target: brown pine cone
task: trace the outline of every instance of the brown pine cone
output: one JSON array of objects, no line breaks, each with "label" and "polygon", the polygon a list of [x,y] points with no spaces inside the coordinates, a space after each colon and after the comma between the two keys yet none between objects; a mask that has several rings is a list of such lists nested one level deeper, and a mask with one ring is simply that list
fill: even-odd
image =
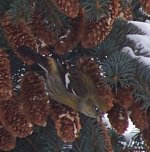
[{"label": "brown pine cone", "polygon": [[[148,122],[150,122],[150,109],[148,108],[146,112],[145,110],[145,114],[146,114],[148,126],[150,126],[150,124]],[[144,109],[142,109],[143,111],[144,113]]]},{"label": "brown pine cone", "polygon": [[150,0],[140,0],[140,3],[145,13],[149,14],[150,16]]},{"label": "brown pine cone", "polygon": [[8,58],[8,56],[5,50],[4,49],[0,49],[0,101],[9,100],[12,96],[12,83],[11,79],[10,64]]},{"label": "brown pine cone", "polygon": [[107,110],[110,110],[112,108],[113,104],[114,97],[109,86],[108,85],[104,76],[101,68],[99,64],[94,60],[88,57],[84,57],[80,58],[76,65],[78,70],[83,72],[87,74],[91,78],[95,85],[97,90],[97,92],[99,96],[103,96],[105,99],[107,106]]},{"label": "brown pine cone", "polygon": [[150,151],[150,125],[149,127],[144,129],[142,132],[142,137],[144,141],[145,146],[147,151],[148,152]]},{"label": "brown pine cone", "polygon": [[60,138],[65,142],[71,142],[75,141],[76,137],[77,138],[81,128],[79,116],[77,112],[76,112],[72,109],[68,107],[61,104],[59,104],[55,102],[50,102],[50,115],[55,124],[57,133]]},{"label": "brown pine cone", "polygon": [[110,32],[112,28],[113,24],[114,21],[118,13],[119,5],[119,4],[118,0],[112,0],[106,7],[105,9],[109,11],[107,12],[110,12],[110,15],[104,16],[98,21],[97,22],[93,22],[88,25],[87,26],[86,33],[85,31],[85,36],[83,38],[81,43],[84,48],[89,48],[93,47],[99,43],[103,41]]},{"label": "brown pine cone", "polygon": [[59,119],[59,115],[63,114],[61,113],[66,113],[68,109],[69,113],[70,113],[72,109],[67,107],[67,106],[61,104],[56,101],[52,100],[51,101],[49,104],[50,106],[50,111],[49,109],[51,119],[54,120],[55,120]]},{"label": "brown pine cone", "polygon": [[55,101],[52,99],[49,104],[50,106],[50,111],[49,109],[50,117],[54,120],[59,119],[59,117],[60,115],[68,113],[72,115],[72,116],[76,116],[77,114],[77,112],[73,110],[73,109],[69,107],[59,103],[56,101]]},{"label": "brown pine cone", "polygon": [[68,114],[64,115],[66,114],[61,114],[63,115],[60,115],[58,120],[55,123],[56,128],[58,136],[65,142],[74,142],[75,140],[78,136],[78,135],[80,128],[79,119],[77,115],[75,118]]},{"label": "brown pine cone", "polygon": [[33,125],[31,123],[25,116],[19,107],[18,103],[14,100],[16,99],[12,99],[7,101],[2,105],[1,105],[0,109],[1,121],[3,126],[15,137],[19,137],[21,138],[26,137],[32,134],[32,127]]},{"label": "brown pine cone", "polygon": [[15,148],[16,141],[16,137],[12,136],[12,134],[9,134],[11,133],[7,131],[2,125],[1,123],[0,125],[0,150],[7,151],[9,151]]},{"label": "brown pine cone", "polygon": [[[46,126],[46,122],[49,110],[48,101],[47,103],[43,103],[43,101],[39,100],[35,101],[37,102],[32,101],[28,101],[28,103],[26,103],[23,105],[23,109],[25,114],[30,120],[33,124],[45,127]],[[45,100],[44,98],[43,100]]]},{"label": "brown pine cone", "polygon": [[105,152],[112,152],[113,150],[110,137],[108,134],[108,130],[107,129],[102,121],[102,119],[99,123],[100,128],[101,128],[104,141],[105,145],[106,145]]},{"label": "brown pine cone", "polygon": [[129,124],[128,119],[127,111],[119,105],[118,104],[114,104],[114,105],[110,111],[108,111],[108,117],[111,124],[114,129],[116,129],[119,134],[123,134],[126,130],[127,129]]},{"label": "brown pine cone", "polygon": [[[31,98],[29,97],[37,99],[42,99],[47,97],[46,86],[45,81],[43,77],[38,75],[36,72],[31,72],[33,71],[26,73],[23,77],[21,83],[21,93],[23,97],[24,95],[25,99],[29,98],[27,99]],[[33,100],[35,99],[31,99]],[[36,97],[33,97],[34,96]]]},{"label": "brown pine cone", "polygon": [[77,16],[79,12],[79,7],[80,3],[79,5],[79,0],[52,0],[55,5],[65,14],[68,16],[73,18]]},{"label": "brown pine cone", "polygon": [[131,111],[130,117],[135,126],[141,130],[141,131],[146,128],[148,127],[148,120],[146,114],[146,113],[142,107],[142,104],[140,103],[136,103],[132,104],[132,105],[129,109],[129,111]]},{"label": "brown pine cone", "polygon": [[116,102],[121,106],[126,109],[128,109],[134,102],[134,97],[133,99],[132,93],[133,89],[129,87],[130,88],[123,88],[119,87],[117,91],[117,93],[116,95],[114,91],[116,101],[115,99],[115,103]]},{"label": "brown pine cone", "polygon": [[[130,4],[123,4],[121,5],[120,5],[119,9],[118,16],[126,20],[133,20],[133,15],[132,8]],[[122,7],[122,5],[123,5],[123,6]]]},{"label": "brown pine cone", "polygon": [[55,41],[55,36],[53,32],[47,29],[48,24],[46,22],[44,19],[44,18],[41,13],[36,10],[34,10],[32,15],[32,19],[28,24],[28,26],[31,30],[33,34],[37,41],[38,49],[38,50],[41,55],[45,55],[47,56],[51,53],[47,50],[49,49],[49,45],[54,46],[56,39]]},{"label": "brown pine cone", "polygon": [[35,125],[45,126],[47,117],[49,112],[49,102],[48,95],[46,89],[46,85],[44,79],[36,73],[34,72],[28,72],[27,75],[26,73],[22,79],[21,86],[21,94],[23,105],[23,110],[28,118],[30,119],[32,123],[37,124]]},{"label": "brown pine cone", "polygon": [[84,35],[85,21],[84,17],[84,13],[83,9],[80,9],[79,15],[75,18],[70,21],[72,21],[72,25],[71,29],[69,29],[65,35],[61,36],[57,42],[55,44],[55,50],[57,54],[62,55],[76,47],[78,43],[79,43],[81,39]]},{"label": "brown pine cone", "polygon": [[33,50],[37,51],[37,48],[36,41],[27,25],[24,21],[20,19],[16,24],[14,23],[12,18],[11,15],[5,15],[3,19],[1,20],[1,24],[5,34],[5,36],[9,44],[13,49],[13,50],[17,56],[19,58],[25,63],[30,65],[34,63],[36,61],[34,61],[30,58],[27,57],[22,54],[22,52],[18,50],[19,47],[24,46],[31,48]]}]

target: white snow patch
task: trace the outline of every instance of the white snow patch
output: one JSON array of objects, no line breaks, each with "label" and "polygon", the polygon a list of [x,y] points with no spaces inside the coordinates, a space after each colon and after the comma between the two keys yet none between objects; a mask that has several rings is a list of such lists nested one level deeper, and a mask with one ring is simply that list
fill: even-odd
[{"label": "white snow patch", "polygon": [[135,42],[135,46],[137,50],[140,50],[140,53],[149,52],[150,52],[150,36],[143,35],[133,34],[129,34],[128,36],[127,34],[127,39],[128,37],[131,41]]},{"label": "white snow patch", "polygon": [[149,24],[150,24],[150,20],[147,19],[145,22]]},{"label": "white snow patch", "polygon": [[[139,129],[137,129],[129,117],[128,122],[129,120],[129,125],[127,129],[123,135],[125,136],[128,141],[130,141],[132,137],[136,135],[137,133],[138,131],[139,133]],[[107,124],[107,128],[112,128],[108,118],[107,115],[109,114],[105,114],[103,117],[103,122]]]},{"label": "white snow patch", "polygon": [[41,46],[42,48],[46,46],[46,42],[45,44],[44,40],[40,40],[41,42]]},{"label": "white snow patch", "polygon": [[130,21],[128,22],[134,25],[143,31],[146,35],[150,36],[150,24],[145,22],[134,21]]},{"label": "white snow patch", "polygon": [[107,116],[109,114],[105,114],[102,119],[103,120],[103,124],[104,122],[107,126],[107,128],[111,128],[111,125]]},{"label": "white snow patch", "polygon": [[135,55],[133,51],[130,47],[126,47],[122,49],[122,52],[127,53],[133,58],[138,60],[140,62],[144,63],[146,65],[150,66],[150,57],[146,57],[142,56],[138,55],[140,56]]},{"label": "white snow patch", "polygon": [[20,89],[22,87],[20,85],[16,85],[15,87],[16,89]]},{"label": "white snow patch", "polygon": [[70,30],[68,30],[65,35],[60,36],[59,40],[60,39],[61,40],[67,38],[70,32]]},{"label": "white snow patch", "polygon": [[133,50],[129,47],[125,47],[121,50],[123,51],[121,52],[128,53],[129,56],[133,58],[135,58],[136,57],[134,53],[133,54]]},{"label": "white snow patch", "polygon": [[137,129],[129,117],[128,122],[129,120],[129,125],[127,129],[123,135],[125,136],[128,141],[130,141],[134,135],[135,136],[139,131],[139,129]]},{"label": "white snow patch", "polygon": [[122,114],[123,113],[119,113],[119,120],[124,120],[125,119]]}]

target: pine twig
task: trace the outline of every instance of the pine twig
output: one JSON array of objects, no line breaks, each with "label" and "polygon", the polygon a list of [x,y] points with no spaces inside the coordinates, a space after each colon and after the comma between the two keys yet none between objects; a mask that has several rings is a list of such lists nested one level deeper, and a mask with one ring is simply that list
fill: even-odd
[{"label": "pine twig", "polygon": [[35,152],[40,152],[40,151],[36,145],[34,144],[33,143],[29,138],[26,138],[26,140],[32,147],[34,151]]}]

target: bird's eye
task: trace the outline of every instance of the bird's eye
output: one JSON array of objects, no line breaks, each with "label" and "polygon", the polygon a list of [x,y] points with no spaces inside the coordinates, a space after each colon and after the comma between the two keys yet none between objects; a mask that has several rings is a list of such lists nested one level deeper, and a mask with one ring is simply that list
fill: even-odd
[{"label": "bird's eye", "polygon": [[99,108],[97,107],[95,107],[95,111],[98,112],[99,112]]}]

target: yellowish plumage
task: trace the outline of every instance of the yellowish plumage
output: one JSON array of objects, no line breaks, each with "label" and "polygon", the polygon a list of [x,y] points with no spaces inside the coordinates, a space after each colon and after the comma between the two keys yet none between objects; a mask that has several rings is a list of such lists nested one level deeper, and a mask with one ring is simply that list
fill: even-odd
[{"label": "yellowish plumage", "polygon": [[[106,112],[107,107],[106,104],[105,99],[102,97],[97,95],[96,92],[94,85],[92,81],[88,76],[83,73],[78,73],[81,81],[81,85],[84,85],[85,90],[85,94],[82,96],[68,92],[60,76],[60,75],[56,61],[52,58],[48,58],[47,65],[49,66],[45,67],[44,68],[41,64],[40,66],[45,70],[46,74],[46,79],[47,89],[50,96],[50,97],[59,102],[72,108],[77,111],[78,111],[86,115],[87,116],[95,118],[100,115],[101,112]],[[80,90],[80,85],[79,88]]]}]

